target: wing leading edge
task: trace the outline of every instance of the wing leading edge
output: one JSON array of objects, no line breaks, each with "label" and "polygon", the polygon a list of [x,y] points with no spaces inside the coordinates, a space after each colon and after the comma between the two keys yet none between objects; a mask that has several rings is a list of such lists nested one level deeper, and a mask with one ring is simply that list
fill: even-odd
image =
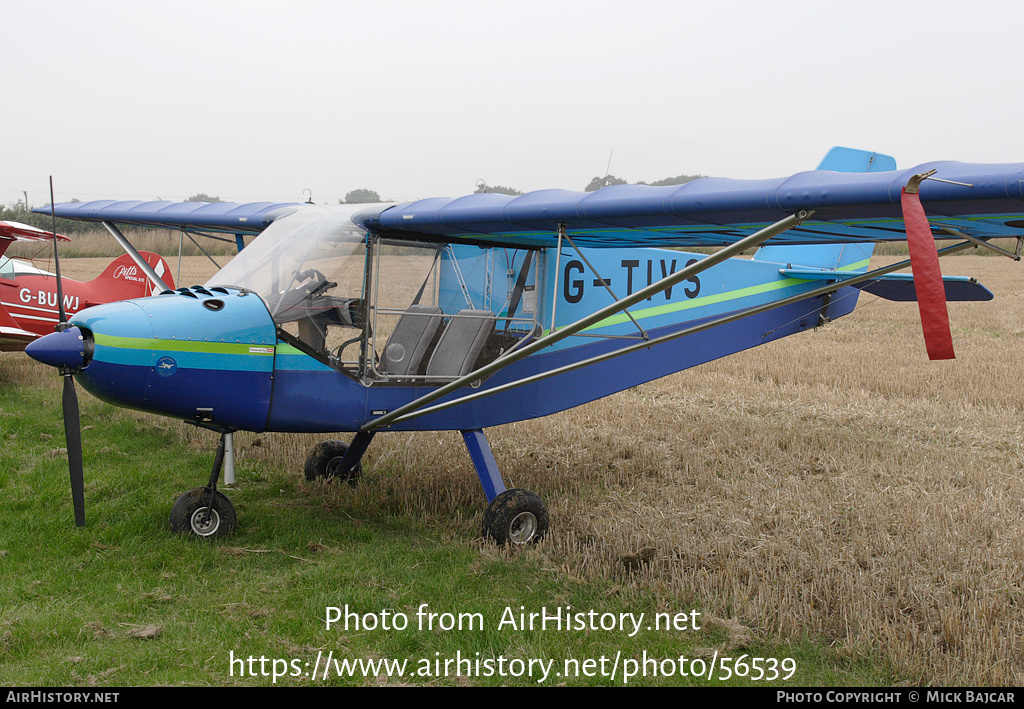
[{"label": "wing leading edge", "polygon": [[562,223],[578,246],[623,248],[636,246],[701,247],[728,245],[785,216],[803,209],[816,211],[813,219],[767,243],[780,245],[871,242],[905,240],[900,191],[914,175],[936,169],[935,178],[921,185],[920,195],[936,238],[960,238],[958,231],[980,238],[1015,237],[1024,233],[1024,163],[994,165],[937,161],[905,170],[864,173],[848,173],[817,170],[771,180],[700,179],[678,186],[617,185],[589,193],[554,190],[536,191],[516,197],[494,194],[476,194],[454,199],[429,199],[395,206],[365,218],[364,227],[398,237],[476,241],[498,245],[556,247],[558,226]]},{"label": "wing leading edge", "polygon": [[[100,200],[96,201],[55,204],[54,211],[56,217],[85,221],[108,222],[132,225],[205,230],[235,234],[255,234],[260,232],[276,219],[291,213],[300,205],[296,203],[280,203],[266,202],[246,203],[214,202],[128,201]],[[50,205],[33,209],[33,212],[50,214]]]},{"label": "wing leading edge", "polygon": [[[360,227],[399,239],[464,241],[503,246],[556,247],[560,223],[577,245],[585,247],[718,247],[731,244],[799,210],[815,210],[813,219],[770,240],[767,245],[782,245],[905,241],[900,191],[914,175],[936,170],[935,176],[920,186],[920,197],[936,239],[962,238],[963,233],[980,239],[1024,236],[1024,163],[1000,164],[934,162],[903,170],[856,173],[815,170],[777,179],[747,180],[708,177],[677,186],[615,185],[591,193],[544,189],[515,197],[491,193],[475,194],[452,199],[440,198],[368,208],[355,217]],[[297,203],[226,203],[109,201],[56,204],[57,217],[90,221],[251,234],[258,233],[275,220],[304,207]],[[49,205],[33,211],[49,214]]]}]

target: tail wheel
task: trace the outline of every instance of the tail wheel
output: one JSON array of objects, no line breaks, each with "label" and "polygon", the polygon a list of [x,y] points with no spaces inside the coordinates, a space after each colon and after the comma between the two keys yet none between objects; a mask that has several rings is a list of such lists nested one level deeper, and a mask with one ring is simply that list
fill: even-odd
[{"label": "tail wheel", "polygon": [[549,520],[548,512],[540,497],[530,490],[515,488],[502,493],[493,499],[485,513],[482,526],[483,536],[503,545],[509,544],[517,546],[535,543],[541,539],[548,530]]},{"label": "tail wheel", "polygon": [[304,470],[305,478],[310,481],[322,479],[343,481],[353,483],[361,476],[361,464],[359,463],[347,469],[341,469],[341,465],[349,446],[344,441],[327,440],[319,443],[314,447],[306,461]]},{"label": "tail wheel", "polygon": [[233,506],[229,499],[220,490],[215,493],[211,510],[209,488],[198,487],[182,494],[175,502],[170,513],[170,526],[173,532],[204,538],[217,538],[229,535],[237,526],[237,517]]}]

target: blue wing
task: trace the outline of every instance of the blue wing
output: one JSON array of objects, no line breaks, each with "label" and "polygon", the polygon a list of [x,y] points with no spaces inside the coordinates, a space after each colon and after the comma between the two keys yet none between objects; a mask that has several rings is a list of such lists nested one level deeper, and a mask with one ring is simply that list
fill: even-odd
[{"label": "blue wing", "polygon": [[565,224],[570,237],[580,246],[617,248],[636,246],[692,247],[728,245],[783,217],[805,209],[816,210],[813,219],[767,243],[772,244],[814,244],[905,240],[900,192],[911,176],[935,169],[937,177],[971,186],[926,180],[919,192],[937,238],[957,238],[951,229],[982,238],[1021,235],[1024,224],[1024,164],[986,165],[939,161],[907,170],[866,173],[811,171],[773,180],[700,179],[678,186],[619,185],[588,193],[551,190],[532,192],[516,197],[493,194],[472,195],[450,200],[426,200],[395,206],[365,220],[366,227],[395,235],[412,234],[513,245],[556,246],[558,224]]},{"label": "blue wing", "polygon": [[[208,230],[236,234],[252,234],[260,232],[276,219],[294,211],[298,204],[263,202],[241,204],[224,202],[118,201],[101,200],[97,201],[56,204],[54,212],[57,217],[79,220],[100,222],[104,221],[134,225]],[[32,210],[37,213],[50,214],[50,205]]]},{"label": "blue wing", "polygon": [[[535,191],[517,197],[495,194],[476,194],[453,199],[427,199],[404,204],[368,206],[353,218],[368,230],[403,239],[441,239],[509,246],[556,247],[558,226],[563,223],[574,242],[585,247],[715,247],[730,244],[777,220],[800,210],[815,209],[814,218],[766,243],[780,245],[876,242],[906,240],[900,200],[902,188],[913,175],[936,169],[936,178],[963,184],[925,180],[919,193],[936,238],[958,238],[962,233],[979,238],[1024,236],[1024,163],[991,165],[936,161],[906,170],[855,173],[816,170],[772,180],[699,179],[679,186],[616,185],[590,193],[558,190]],[[300,203],[250,203],[96,202],[56,205],[57,217],[239,233],[258,233],[275,219],[303,207]],[[48,213],[49,205],[35,210]]]}]

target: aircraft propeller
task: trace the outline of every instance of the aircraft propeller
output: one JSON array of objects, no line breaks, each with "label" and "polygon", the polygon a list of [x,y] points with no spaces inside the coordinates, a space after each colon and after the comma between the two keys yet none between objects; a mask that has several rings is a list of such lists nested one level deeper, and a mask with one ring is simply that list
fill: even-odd
[{"label": "aircraft propeller", "polygon": [[76,526],[85,526],[84,501],[84,469],[81,436],[80,412],[73,375],[87,363],[85,339],[79,329],[69,325],[64,303],[56,230],[53,183],[52,175],[50,181],[51,211],[59,321],[54,334],[37,340],[29,345],[25,350],[38,360],[56,367],[63,378],[62,407],[73,503]]},{"label": "aircraft propeller", "polygon": [[71,374],[65,374],[62,399],[62,405],[73,502],[76,525],[80,527],[85,525],[84,504],[84,470],[81,437],[80,416],[76,390]]}]

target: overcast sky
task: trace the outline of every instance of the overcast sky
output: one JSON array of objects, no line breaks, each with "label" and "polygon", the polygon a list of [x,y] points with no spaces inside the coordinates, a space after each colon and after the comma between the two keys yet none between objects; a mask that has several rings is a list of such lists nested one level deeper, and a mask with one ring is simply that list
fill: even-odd
[{"label": "overcast sky", "polygon": [[814,167],[831,145],[844,145],[890,153],[903,168],[939,158],[976,162],[1023,162],[1021,69],[1024,1],[862,0],[842,4],[824,1],[682,0],[272,1],[2,0],[4,101],[0,117],[0,202],[13,203],[26,191],[34,207],[48,202],[48,176],[53,175],[59,202],[73,198],[182,199],[199,191],[233,201],[306,199],[335,203],[353,188],[372,188],[388,201],[469,194],[478,180],[528,190],[550,188],[582,190],[594,176],[610,173],[635,183],[686,173],[748,178],[777,177]]}]

